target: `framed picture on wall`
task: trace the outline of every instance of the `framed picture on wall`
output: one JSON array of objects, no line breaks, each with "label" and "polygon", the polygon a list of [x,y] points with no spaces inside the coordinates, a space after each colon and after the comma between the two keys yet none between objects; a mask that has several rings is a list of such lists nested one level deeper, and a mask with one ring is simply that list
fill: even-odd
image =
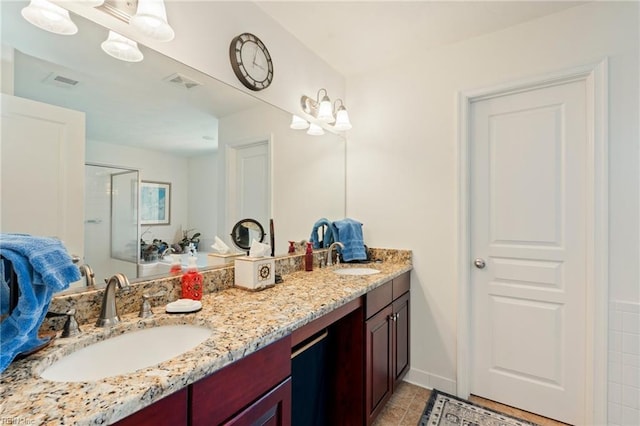
[{"label": "framed picture on wall", "polygon": [[147,181],[141,181],[140,194],[140,215],[141,225],[170,225],[170,217],[171,183]]}]

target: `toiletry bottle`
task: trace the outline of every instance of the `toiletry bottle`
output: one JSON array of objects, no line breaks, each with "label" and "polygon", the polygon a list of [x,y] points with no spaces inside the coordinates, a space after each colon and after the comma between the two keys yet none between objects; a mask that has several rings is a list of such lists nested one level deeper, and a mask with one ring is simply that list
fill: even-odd
[{"label": "toiletry bottle", "polygon": [[170,269],[170,274],[173,275],[177,275],[181,274],[182,271],[181,258],[179,255],[171,255],[172,261],[172,263]]},{"label": "toiletry bottle", "polygon": [[288,252],[290,254],[294,254],[295,252],[295,242],[293,241],[289,241],[289,245]]},{"label": "toiletry bottle", "polygon": [[188,257],[188,264],[186,273],[182,276],[181,283],[181,298],[186,299],[201,300],[203,287],[203,278],[202,274],[198,272],[196,263],[198,259],[195,257]]},{"label": "toiletry bottle", "polygon": [[313,254],[312,243],[308,242],[307,245],[305,256],[305,271],[312,271],[313,269]]}]

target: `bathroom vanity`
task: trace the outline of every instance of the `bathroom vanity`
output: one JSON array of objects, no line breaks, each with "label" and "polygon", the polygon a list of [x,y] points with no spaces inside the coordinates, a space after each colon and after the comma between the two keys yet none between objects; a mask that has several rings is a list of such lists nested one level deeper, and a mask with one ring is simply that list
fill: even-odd
[{"label": "bathroom vanity", "polygon": [[[327,424],[370,424],[391,395],[397,382],[408,370],[408,328],[410,251],[408,255],[399,260],[392,257],[373,267],[380,273],[365,276],[339,275],[331,268],[316,269],[312,272],[297,271],[283,275],[284,283],[258,293],[232,288],[204,295],[202,311],[193,314],[169,315],[158,305],[152,318],[140,320],[135,313],[124,314],[122,323],[108,330],[96,328],[89,323],[81,324],[83,333],[75,338],[55,340],[49,347],[25,359],[14,362],[0,377],[0,396],[3,401],[3,416],[32,420],[37,424],[119,424],[123,425],[166,424],[251,424],[269,419],[269,424],[291,425],[292,387],[297,378],[292,373],[292,354],[326,330],[326,355],[322,367],[327,386],[324,408]],[[168,361],[124,375],[88,382],[52,382],[38,376],[59,357],[99,340],[138,329],[168,324],[190,324],[209,327],[213,331],[211,337],[196,347]]]}]

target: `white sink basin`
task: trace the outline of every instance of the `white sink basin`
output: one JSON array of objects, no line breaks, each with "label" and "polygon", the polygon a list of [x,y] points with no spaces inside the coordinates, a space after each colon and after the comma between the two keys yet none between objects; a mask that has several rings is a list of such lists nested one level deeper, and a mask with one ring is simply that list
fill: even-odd
[{"label": "white sink basin", "polygon": [[133,372],[163,362],[179,355],[197,346],[211,336],[212,331],[204,327],[189,325],[170,325],[155,327],[127,333],[98,342],[67,355],[50,366],[41,374],[41,378],[61,382],[78,382],[91,381]]},{"label": "white sink basin", "polygon": [[342,268],[334,270],[334,274],[335,273],[339,275],[356,276],[363,276],[376,274],[381,272],[380,271],[372,268]]}]

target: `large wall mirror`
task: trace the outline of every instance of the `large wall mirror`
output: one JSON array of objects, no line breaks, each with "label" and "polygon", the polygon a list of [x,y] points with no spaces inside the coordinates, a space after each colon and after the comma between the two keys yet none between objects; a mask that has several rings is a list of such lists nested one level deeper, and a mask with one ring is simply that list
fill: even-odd
[{"label": "large wall mirror", "polygon": [[[208,252],[217,235],[231,247],[231,227],[242,218],[254,218],[269,230],[269,219],[274,218],[276,254],[286,254],[289,240],[307,240],[314,222],[320,218],[339,219],[345,216],[345,140],[334,133],[316,137],[289,128],[290,114],[146,47],[140,46],[145,58],[139,63],[122,62],[105,54],[99,46],[108,37],[108,30],[79,16],[71,14],[80,31],[72,36],[55,35],[35,27],[21,17],[20,12],[29,2],[2,2],[2,93],[84,113],[84,194],[82,198],[84,247],[82,257],[94,269],[98,283],[116,272],[124,272],[132,279],[165,273],[164,269],[141,256],[142,247],[156,240],[169,246],[195,240],[200,253]],[[28,209],[22,213],[32,222],[47,214],[45,209]],[[34,153],[31,173],[38,173],[37,162],[48,161]],[[206,260],[199,264],[207,268]]]}]

